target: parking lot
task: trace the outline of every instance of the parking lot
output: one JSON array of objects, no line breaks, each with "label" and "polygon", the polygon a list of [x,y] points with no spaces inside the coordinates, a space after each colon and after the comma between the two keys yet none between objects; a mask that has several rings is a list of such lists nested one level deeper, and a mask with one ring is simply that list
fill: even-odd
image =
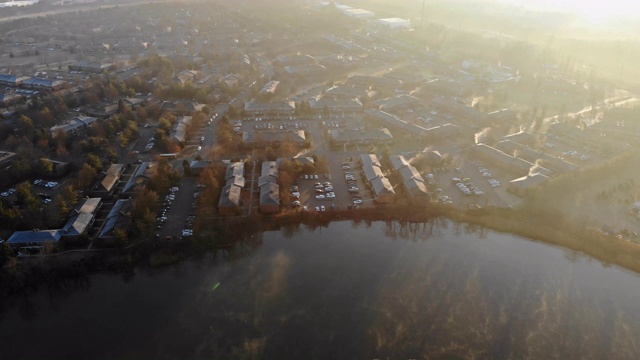
[{"label": "parking lot", "polygon": [[185,236],[190,236],[189,231],[183,231],[190,230],[195,218],[195,207],[197,199],[197,188],[196,179],[192,178],[183,178],[180,186],[171,189],[170,193],[160,202],[159,206],[156,230],[158,236],[163,238],[170,237],[176,239]]}]

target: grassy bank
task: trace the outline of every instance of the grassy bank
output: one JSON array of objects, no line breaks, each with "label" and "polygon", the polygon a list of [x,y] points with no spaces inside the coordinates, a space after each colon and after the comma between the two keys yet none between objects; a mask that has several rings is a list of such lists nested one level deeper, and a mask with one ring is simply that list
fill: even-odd
[{"label": "grassy bank", "polygon": [[613,264],[640,273],[640,246],[630,242],[602,234],[598,229],[591,227],[586,223],[580,223],[566,219],[556,214],[536,214],[523,211],[497,208],[483,211],[469,211],[453,212],[448,215],[452,220],[476,224],[493,230],[517,235],[550,244],[556,245],[586,254],[607,264]]}]

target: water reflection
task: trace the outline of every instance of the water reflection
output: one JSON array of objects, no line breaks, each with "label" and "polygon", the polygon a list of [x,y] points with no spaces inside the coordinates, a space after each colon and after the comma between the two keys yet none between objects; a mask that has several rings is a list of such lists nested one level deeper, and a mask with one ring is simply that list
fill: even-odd
[{"label": "water reflection", "polygon": [[[4,303],[0,326],[0,339],[12,339],[0,348],[0,358],[50,358],[52,349],[59,358],[315,358],[352,359],[356,358],[565,359],[634,359],[639,357],[640,313],[640,282],[637,275],[611,268],[576,253],[450,221],[440,220],[422,224],[401,222],[342,222],[321,226],[293,225],[240,242],[222,256],[206,256],[163,269],[139,267],[118,276],[100,275],[66,281],[32,291]],[[39,347],[28,346],[32,338],[39,339]],[[78,341],[69,341],[69,334],[74,334]]]}]

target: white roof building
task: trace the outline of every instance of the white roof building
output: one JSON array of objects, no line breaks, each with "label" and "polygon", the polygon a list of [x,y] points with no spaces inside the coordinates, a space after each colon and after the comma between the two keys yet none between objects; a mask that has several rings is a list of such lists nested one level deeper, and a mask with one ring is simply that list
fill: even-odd
[{"label": "white roof building", "polygon": [[399,28],[410,28],[411,24],[409,19],[393,18],[384,18],[378,20],[378,23],[382,25],[392,29]]},{"label": "white roof building", "polygon": [[374,17],[375,13],[371,11],[361,9],[351,8],[353,9],[349,9],[343,10],[344,14],[350,17],[361,19]]}]

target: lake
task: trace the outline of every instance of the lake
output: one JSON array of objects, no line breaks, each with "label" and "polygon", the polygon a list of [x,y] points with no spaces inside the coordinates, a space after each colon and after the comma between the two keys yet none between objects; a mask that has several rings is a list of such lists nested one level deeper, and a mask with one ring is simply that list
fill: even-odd
[{"label": "lake", "polygon": [[476,359],[636,359],[640,357],[640,280],[639,276],[570,251],[509,235],[483,230],[474,226],[442,220],[425,224],[335,222],[326,227],[309,229],[304,226],[259,234],[253,244],[224,258],[211,256],[160,269],[137,268],[133,277],[102,274],[67,282],[60,288],[43,287],[38,291],[6,302],[0,306],[0,359],[219,359],[240,358],[290,359],[406,359],[417,358]]}]

